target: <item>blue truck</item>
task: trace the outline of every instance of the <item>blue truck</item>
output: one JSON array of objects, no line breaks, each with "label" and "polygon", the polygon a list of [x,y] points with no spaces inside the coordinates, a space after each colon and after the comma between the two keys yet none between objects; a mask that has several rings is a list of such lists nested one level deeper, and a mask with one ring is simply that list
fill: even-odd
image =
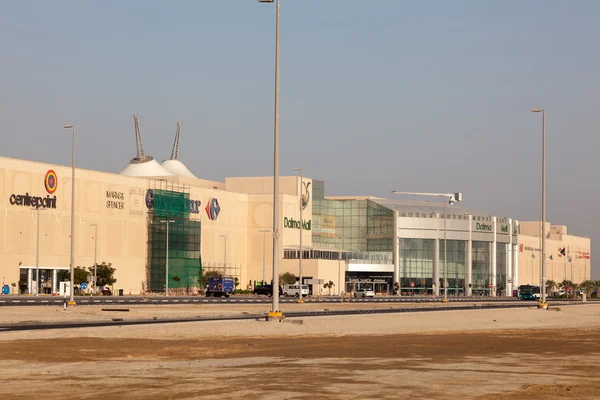
[{"label": "blue truck", "polygon": [[206,297],[219,297],[223,296],[228,297],[234,292],[234,278],[230,277],[210,277],[207,288],[205,293]]}]

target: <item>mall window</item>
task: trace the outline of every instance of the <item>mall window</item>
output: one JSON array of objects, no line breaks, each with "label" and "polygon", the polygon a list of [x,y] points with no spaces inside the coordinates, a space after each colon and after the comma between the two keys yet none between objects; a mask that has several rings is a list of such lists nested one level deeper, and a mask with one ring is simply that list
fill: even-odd
[{"label": "mall window", "polygon": [[498,295],[503,295],[503,293],[506,289],[507,261],[507,256],[506,258],[508,244],[504,243],[497,243],[496,260],[496,283]]},{"label": "mall window", "polygon": [[407,294],[411,293],[418,294],[431,294],[433,279],[434,239],[400,239],[400,258],[401,280],[400,284],[402,292]]},{"label": "mall window", "polygon": [[492,281],[491,276],[491,242],[473,241],[472,244],[472,289],[474,295],[488,295],[490,291],[489,285]]},{"label": "mall window", "polygon": [[[466,292],[467,270],[467,241],[449,240],[447,242],[448,248],[446,256],[447,256],[447,265],[448,295],[461,295]],[[444,267],[444,241],[440,240],[439,264],[440,266],[440,288],[444,287],[443,283]]]}]

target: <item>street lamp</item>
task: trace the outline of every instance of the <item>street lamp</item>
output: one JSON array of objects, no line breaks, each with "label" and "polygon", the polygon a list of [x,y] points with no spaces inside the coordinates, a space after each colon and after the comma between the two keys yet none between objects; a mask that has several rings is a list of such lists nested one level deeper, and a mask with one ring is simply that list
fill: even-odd
[{"label": "street lamp", "polygon": [[299,232],[300,230],[299,243],[299,297],[298,302],[303,304],[303,293],[302,286],[303,288],[302,273],[302,261],[303,257],[302,250],[303,223],[302,215],[303,207],[303,199],[302,195],[303,187],[303,168],[293,168],[294,171],[300,171],[300,200],[299,204],[300,212],[300,227]]},{"label": "street lamp", "polygon": [[40,225],[39,221],[40,221],[39,207],[36,207],[31,209],[37,212],[36,219],[36,225],[37,223],[36,232],[36,296],[39,296],[40,285],[39,284],[40,279],[39,276],[39,233]]},{"label": "street lamp", "polygon": [[[279,70],[280,30],[280,0],[276,0],[276,34],[275,55],[275,91],[274,95],[275,99],[274,103],[274,163],[273,224],[273,283],[278,286],[279,268],[279,232],[278,228],[279,224]],[[283,314],[279,309],[279,290],[273,290],[272,303],[272,309],[268,314],[268,318],[278,319],[282,318]],[[273,3],[275,0],[257,0],[261,3]]]},{"label": "street lamp", "polygon": [[165,266],[166,270],[165,275],[165,296],[168,296],[168,284],[169,256],[169,223],[173,223],[176,221],[174,220],[161,220],[160,223],[166,223],[166,261]]},{"label": "street lamp", "polygon": [[220,235],[220,238],[224,238],[224,271],[223,275],[226,276],[227,274],[227,267],[226,263],[227,253],[227,236],[225,235]]},{"label": "street lamp", "polygon": [[[443,302],[448,302],[447,294],[448,290],[447,285],[448,284],[447,279],[447,233],[446,224],[447,220],[446,209],[446,198],[451,205],[455,202],[459,202],[462,201],[462,193],[428,193],[408,192],[404,192],[392,191],[392,194],[401,195],[429,196],[440,197],[444,198],[444,263],[444,297]],[[436,288],[437,291],[437,285]]]},{"label": "street lamp", "polygon": [[93,281],[94,285],[94,291],[96,291],[97,285],[97,228],[98,228],[97,224],[90,224],[90,226],[95,228],[95,232],[94,237],[95,241],[94,258],[94,277]]},{"label": "street lamp", "polygon": [[70,297],[69,304],[76,304],[74,300],[74,258],[75,216],[75,141],[76,129],[74,124],[67,125],[63,125],[63,128],[68,129],[72,129],[72,177],[71,220],[71,239],[70,262]]},{"label": "street lamp", "polygon": [[542,217],[541,215],[542,223],[542,245],[541,273],[542,277],[541,282],[541,291],[542,293],[540,307],[543,308],[547,308],[545,288],[546,274],[546,228],[545,224],[546,218],[546,204],[545,183],[546,179],[545,177],[546,173],[545,169],[545,109],[533,108],[530,112],[542,113],[542,185]]},{"label": "street lamp", "polygon": [[266,263],[265,259],[266,251],[266,234],[267,232],[271,232],[271,230],[259,230],[260,233],[263,233],[263,264],[262,281],[264,285],[266,281]]}]

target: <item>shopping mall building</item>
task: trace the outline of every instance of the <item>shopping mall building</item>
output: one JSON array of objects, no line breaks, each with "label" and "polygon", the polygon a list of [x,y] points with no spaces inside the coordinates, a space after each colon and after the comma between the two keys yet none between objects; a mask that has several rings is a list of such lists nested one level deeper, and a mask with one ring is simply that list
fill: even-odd
[{"label": "shopping mall building", "polygon": [[[303,236],[303,278],[333,282],[332,294],[366,285],[384,293],[393,291],[394,281],[399,283],[402,294],[432,293],[441,286],[446,275],[450,294],[510,294],[519,284],[538,283],[540,275],[540,222],[524,222],[470,210],[453,205],[447,207],[447,266],[444,271],[444,229],[442,204],[414,202],[367,197],[326,197],[324,181],[292,176],[280,178],[280,272],[298,273],[300,232]],[[202,271],[217,270],[238,278],[242,289],[252,288],[257,282],[272,280],[272,177],[236,177],[220,182],[198,179],[177,160],[167,160],[162,165],[149,157],[134,160],[119,174],[77,169],[75,185],[74,257],[76,266],[89,267],[104,262],[116,267],[114,291],[123,290],[125,294],[164,290],[168,232],[169,287],[194,291]],[[39,285],[46,294],[58,291],[58,271],[70,268],[71,230],[71,167],[0,157],[0,272],[4,284],[16,284],[15,292],[32,293],[36,291],[36,265],[39,270]],[[548,279],[581,281],[590,277],[590,239],[568,235],[566,226],[548,226]],[[315,282],[311,291],[330,293]],[[303,224],[300,230],[300,203],[302,204]]]}]

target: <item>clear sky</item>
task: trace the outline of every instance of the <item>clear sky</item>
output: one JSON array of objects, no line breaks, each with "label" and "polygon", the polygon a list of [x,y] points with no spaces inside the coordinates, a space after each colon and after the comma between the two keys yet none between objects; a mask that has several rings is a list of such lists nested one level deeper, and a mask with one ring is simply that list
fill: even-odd
[{"label": "clear sky", "polygon": [[[547,109],[547,218],[554,224],[567,224],[571,233],[591,237],[597,249],[600,230],[597,205],[599,196],[599,135],[597,119],[600,61],[598,49],[600,1],[506,0],[500,1],[281,0],[281,174],[293,174],[292,167],[303,167],[306,176],[325,180],[328,195],[359,194],[390,197],[390,190],[463,192],[466,207],[523,220],[535,220],[540,209],[541,115],[528,112],[533,106]],[[80,167],[118,173],[136,153],[132,113],[138,113],[146,152],[161,161],[169,157],[177,121],[183,122],[180,159],[199,177],[221,181],[225,176],[272,175],[274,51],[275,7],[252,0],[186,1],[115,0],[91,1],[75,0],[33,1],[3,1],[0,16],[0,127],[2,156],[70,165],[70,137],[61,124],[74,123],[78,126],[77,163]],[[591,277],[600,279],[598,267]]]}]

